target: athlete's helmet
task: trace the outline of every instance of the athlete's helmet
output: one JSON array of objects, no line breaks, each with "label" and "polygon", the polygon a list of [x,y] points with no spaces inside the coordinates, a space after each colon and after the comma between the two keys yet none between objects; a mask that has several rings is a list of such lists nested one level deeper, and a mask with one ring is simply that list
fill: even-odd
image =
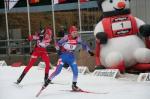
[{"label": "athlete's helmet", "polygon": [[69,33],[73,38],[78,36],[78,30],[76,26],[71,26],[69,29],[68,33],[69,31]]},{"label": "athlete's helmet", "polygon": [[50,27],[46,27],[45,29],[45,33],[49,35],[52,35],[52,29]]},{"label": "athlete's helmet", "polygon": [[45,34],[44,32],[44,38],[46,39],[50,39],[48,38],[52,37],[52,31],[50,27],[46,27],[44,30]]}]

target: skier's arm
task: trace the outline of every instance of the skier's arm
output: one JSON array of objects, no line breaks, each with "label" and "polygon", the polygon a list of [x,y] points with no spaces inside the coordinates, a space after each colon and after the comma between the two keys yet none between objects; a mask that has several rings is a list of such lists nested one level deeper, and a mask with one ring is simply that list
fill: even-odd
[{"label": "skier's arm", "polygon": [[66,34],[63,38],[56,43],[55,44],[56,51],[58,55],[61,55],[61,49],[60,48],[63,44],[64,43],[68,40],[68,36]]},{"label": "skier's arm", "polygon": [[51,40],[51,36],[50,35],[46,35],[48,36],[46,40],[45,38],[42,42],[39,43],[40,46],[45,48],[49,45]]},{"label": "skier's arm", "polygon": [[62,39],[58,41],[56,45],[58,46],[62,46],[64,42],[66,42],[68,40],[68,36],[66,34]]},{"label": "skier's arm", "polygon": [[78,44],[81,44],[83,49],[87,51],[91,56],[94,56],[94,54],[86,43],[82,41],[81,37],[78,37]]},{"label": "skier's arm", "polygon": [[39,38],[38,33],[35,33],[35,35],[29,35],[28,38],[29,41],[36,40],[40,39]]}]

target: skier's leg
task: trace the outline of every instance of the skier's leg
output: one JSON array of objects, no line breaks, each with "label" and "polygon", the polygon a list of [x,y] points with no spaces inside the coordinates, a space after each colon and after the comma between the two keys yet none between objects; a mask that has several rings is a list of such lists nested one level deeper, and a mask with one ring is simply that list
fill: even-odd
[{"label": "skier's leg", "polygon": [[73,73],[73,80],[71,81],[76,82],[77,82],[78,74],[78,68],[76,63],[74,61],[74,63],[70,65]]},{"label": "skier's leg", "polygon": [[18,79],[16,83],[19,84],[22,80],[26,74],[33,65],[37,59],[38,55],[36,52],[32,52],[34,53],[32,54],[30,60],[28,64],[25,68],[22,73]]},{"label": "skier's leg", "polygon": [[50,59],[48,54],[47,53],[43,53],[42,58],[42,59],[45,63],[46,65],[45,70],[44,83],[48,78],[50,66]]},{"label": "skier's leg", "polygon": [[64,64],[62,61],[62,59],[59,59],[57,65],[57,66],[55,70],[49,77],[44,84],[43,87],[47,87],[48,85],[54,77],[58,75],[61,71]]},{"label": "skier's leg", "polygon": [[72,90],[77,91],[81,90],[80,89],[76,84],[77,84],[78,74],[78,68],[76,62],[75,61],[71,64],[70,64],[73,74],[72,86]]},{"label": "skier's leg", "polygon": [[57,66],[54,72],[50,75],[49,79],[51,80],[60,73],[64,64],[62,61],[62,59],[59,59],[57,63]]}]

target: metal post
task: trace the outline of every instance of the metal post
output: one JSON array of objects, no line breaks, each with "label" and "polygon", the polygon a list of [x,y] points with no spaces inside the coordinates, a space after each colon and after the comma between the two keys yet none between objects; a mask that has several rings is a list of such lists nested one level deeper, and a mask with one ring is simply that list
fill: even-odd
[{"label": "metal post", "polygon": [[52,13],[53,25],[54,38],[54,43],[56,43],[56,32],[55,23],[55,19],[54,6],[54,2],[55,1],[51,0],[52,2],[51,1],[52,7]]},{"label": "metal post", "polygon": [[78,0],[78,11],[79,19],[79,23],[80,33],[82,31],[82,27],[81,16],[81,7],[80,0]]},{"label": "metal post", "polygon": [[6,7],[7,5],[6,6],[7,0],[4,0],[5,10],[5,15],[6,27],[7,38],[7,42],[8,52],[8,56],[10,53],[10,48],[9,35],[9,29],[8,22],[7,9]]},{"label": "metal post", "polygon": [[[26,0],[27,4],[27,8],[28,18],[28,32],[30,36],[31,34],[31,28],[30,15],[30,9],[29,2],[30,1]],[[32,44],[30,41],[30,53],[32,50],[32,46],[31,48]]]}]

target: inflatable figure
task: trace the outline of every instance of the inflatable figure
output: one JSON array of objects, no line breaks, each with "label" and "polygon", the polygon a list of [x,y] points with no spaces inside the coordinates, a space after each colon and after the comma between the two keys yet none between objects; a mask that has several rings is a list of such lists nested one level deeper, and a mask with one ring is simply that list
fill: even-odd
[{"label": "inflatable figure", "polygon": [[100,21],[96,26],[94,32],[94,34],[96,38],[96,62],[97,68],[119,69],[122,73],[123,72],[128,68],[133,68],[137,70],[142,71],[150,70],[150,43],[149,39],[150,33],[150,25],[147,24],[138,18],[131,15],[129,4],[130,4],[130,0],[98,0],[98,4],[99,8],[102,12],[103,17]]}]

